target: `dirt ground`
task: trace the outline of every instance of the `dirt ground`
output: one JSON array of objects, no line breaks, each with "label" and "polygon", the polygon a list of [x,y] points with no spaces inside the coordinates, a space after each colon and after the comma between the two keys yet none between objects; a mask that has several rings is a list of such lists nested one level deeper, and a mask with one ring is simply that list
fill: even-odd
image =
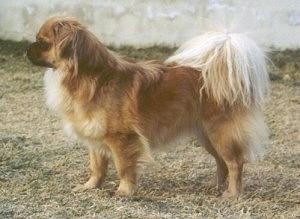
[{"label": "dirt ground", "polygon": [[[30,65],[24,54],[26,43],[14,43],[0,40],[0,218],[18,217],[23,218],[31,217],[38,218],[71,218],[75,217],[92,218],[229,218],[300,218],[300,135],[299,131],[300,99],[299,81],[297,79],[299,71],[299,52],[295,51],[271,54],[271,58],[279,68],[273,67],[272,93],[265,110],[266,119],[270,129],[270,143],[267,147],[266,154],[262,161],[246,165],[244,177],[244,195],[238,200],[223,200],[218,197],[214,182],[216,167],[213,159],[204,149],[191,139],[181,143],[172,150],[154,154],[157,164],[147,167],[141,177],[138,192],[131,198],[118,198],[110,195],[118,185],[118,179],[112,164],[107,178],[102,188],[79,193],[75,193],[71,191],[74,186],[85,181],[88,176],[88,162],[87,149],[82,145],[71,141],[64,136],[59,119],[46,108],[44,102],[42,80],[44,69]],[[146,49],[134,49],[130,47],[122,47],[117,51],[139,59],[163,59],[175,49],[160,47],[153,47]],[[292,70],[285,66],[294,66]],[[284,68],[288,68],[286,73]]]}]

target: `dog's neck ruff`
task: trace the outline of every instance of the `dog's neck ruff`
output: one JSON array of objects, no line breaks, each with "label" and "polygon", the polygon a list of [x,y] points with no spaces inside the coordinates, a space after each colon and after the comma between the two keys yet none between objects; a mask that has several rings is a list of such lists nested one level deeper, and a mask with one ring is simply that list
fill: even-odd
[{"label": "dog's neck ruff", "polygon": [[46,99],[46,103],[49,108],[54,111],[59,111],[60,105],[61,105],[63,100],[62,96],[61,79],[60,73],[58,69],[56,69],[48,68],[44,75],[44,86]]}]

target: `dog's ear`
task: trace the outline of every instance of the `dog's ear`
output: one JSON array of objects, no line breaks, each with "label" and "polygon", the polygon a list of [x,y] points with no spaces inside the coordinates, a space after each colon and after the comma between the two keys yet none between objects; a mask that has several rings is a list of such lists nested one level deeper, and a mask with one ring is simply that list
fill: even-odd
[{"label": "dog's ear", "polygon": [[60,41],[68,35],[72,30],[72,26],[73,26],[71,22],[65,21],[59,21],[54,24],[52,28],[54,36],[56,40]]},{"label": "dog's ear", "polygon": [[61,58],[69,59],[73,58],[74,54],[74,40],[75,42],[77,36],[75,35],[76,31],[75,28],[79,28],[73,25],[72,25],[70,21],[59,21],[53,25],[53,31],[54,37],[57,43],[60,50],[60,54]]},{"label": "dog's ear", "polygon": [[53,33],[55,37],[58,37],[59,36],[61,31],[63,27],[62,23],[59,22],[57,23],[53,26]]},{"label": "dog's ear", "polygon": [[75,70],[82,73],[93,72],[101,69],[103,65],[104,60],[103,58],[107,52],[105,48],[97,39],[97,38],[85,29],[83,28],[79,28],[74,31],[68,38],[61,52],[61,56],[64,58],[71,59],[74,63]]}]

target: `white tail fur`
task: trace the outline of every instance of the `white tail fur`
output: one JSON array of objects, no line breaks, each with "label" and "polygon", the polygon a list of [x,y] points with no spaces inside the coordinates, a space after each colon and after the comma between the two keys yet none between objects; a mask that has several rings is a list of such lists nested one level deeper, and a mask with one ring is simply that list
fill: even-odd
[{"label": "white tail fur", "polygon": [[213,97],[217,103],[221,104],[226,103],[232,104],[241,103],[247,107],[254,106],[260,107],[264,101],[265,96],[269,89],[269,79],[266,67],[265,57],[263,52],[256,44],[256,43],[243,34],[214,32],[205,34],[187,42],[178,49],[175,54],[166,60],[166,63],[175,62],[180,65],[194,68],[202,72],[203,85],[200,90],[200,94],[204,89],[207,94]]}]

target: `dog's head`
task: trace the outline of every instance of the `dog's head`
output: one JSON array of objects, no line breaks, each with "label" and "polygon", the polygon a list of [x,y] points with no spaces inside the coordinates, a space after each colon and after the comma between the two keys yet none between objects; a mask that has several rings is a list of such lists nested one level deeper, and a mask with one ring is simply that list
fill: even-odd
[{"label": "dog's head", "polygon": [[[33,64],[46,67],[54,68],[58,68],[63,65],[71,65],[75,72],[87,70],[92,71],[101,65],[102,58],[106,51],[104,46],[98,41],[96,37],[92,34],[82,25],[78,21],[68,18],[54,17],[47,20],[41,27],[36,36],[36,41],[30,45],[27,51],[27,55],[29,59]],[[99,54],[99,51],[101,52],[104,54]]]}]

